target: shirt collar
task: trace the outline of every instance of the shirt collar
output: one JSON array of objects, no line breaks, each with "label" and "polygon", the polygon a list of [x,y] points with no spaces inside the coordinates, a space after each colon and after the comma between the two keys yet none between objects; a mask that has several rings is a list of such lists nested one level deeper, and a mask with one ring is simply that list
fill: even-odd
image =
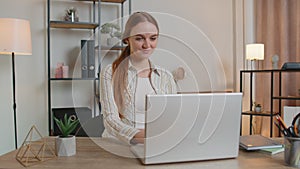
[{"label": "shirt collar", "polygon": [[[161,75],[159,74],[157,66],[149,59],[150,67],[152,72],[153,72],[159,76]],[[136,72],[136,70],[132,63],[130,59],[129,58],[128,69],[129,70],[135,70]]]}]

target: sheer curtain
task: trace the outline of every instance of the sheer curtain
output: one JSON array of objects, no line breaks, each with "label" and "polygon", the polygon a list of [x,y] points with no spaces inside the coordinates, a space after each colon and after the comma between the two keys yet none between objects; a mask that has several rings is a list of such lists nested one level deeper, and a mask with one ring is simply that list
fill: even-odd
[{"label": "sheer curtain", "polygon": [[[272,58],[275,54],[279,56],[278,68],[281,68],[282,64],[286,62],[300,62],[300,0],[255,0],[256,12],[256,42],[265,44],[265,59],[261,62],[263,69],[272,69]],[[259,74],[256,77],[255,101],[262,104],[264,110],[270,110],[270,76],[268,75]],[[298,95],[298,89],[300,89],[299,81],[300,73],[282,73],[282,95],[288,96],[289,95]],[[260,133],[263,135],[269,136],[269,117],[258,117],[255,121],[254,133]],[[282,109],[284,105],[294,106],[299,105],[296,101],[282,101]],[[278,111],[278,101],[274,102],[275,111]],[[278,86],[274,85],[275,95],[278,95]],[[278,130],[274,127],[273,131],[273,136],[277,134]],[[276,75],[273,81],[278,80],[278,76]]]}]

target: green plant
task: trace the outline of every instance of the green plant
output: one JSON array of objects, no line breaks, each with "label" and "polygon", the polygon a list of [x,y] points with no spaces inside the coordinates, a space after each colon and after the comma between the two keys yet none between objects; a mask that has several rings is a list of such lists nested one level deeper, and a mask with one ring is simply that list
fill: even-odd
[{"label": "green plant", "polygon": [[253,105],[254,109],[256,107],[261,107],[261,104],[254,102],[253,101]]},{"label": "green plant", "polygon": [[77,116],[73,115],[68,118],[66,113],[64,116],[64,119],[58,119],[55,117],[53,117],[62,134],[61,137],[68,137],[76,128],[79,123],[79,120],[75,117]]},{"label": "green plant", "polygon": [[112,23],[106,23],[102,25],[101,28],[101,33],[109,34],[112,37],[110,38],[114,37],[121,38],[122,34],[120,31],[120,26],[118,24]]}]

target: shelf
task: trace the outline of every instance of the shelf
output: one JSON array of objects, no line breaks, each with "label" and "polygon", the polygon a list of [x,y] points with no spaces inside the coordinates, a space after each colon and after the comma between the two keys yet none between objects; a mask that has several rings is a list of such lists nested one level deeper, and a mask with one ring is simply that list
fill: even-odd
[{"label": "shelf", "polygon": [[[258,73],[262,73],[269,74],[270,78],[270,102],[271,108],[270,106],[269,112],[257,113],[253,111],[250,111],[242,112],[242,115],[249,115],[250,117],[250,124],[249,128],[250,130],[249,132],[251,136],[252,132],[252,116],[266,116],[270,117],[278,114],[278,115],[282,116],[282,105],[281,101],[286,100],[300,100],[300,95],[296,94],[294,96],[290,96],[286,95],[287,96],[282,96],[282,87],[283,89],[282,82],[282,74],[289,73],[293,73],[300,72],[300,69],[267,69],[263,70],[240,70],[240,92],[243,92],[243,75],[245,74],[249,74],[250,80],[249,78],[250,86],[250,91],[252,91],[253,87],[253,74]],[[272,137],[273,131],[273,118],[270,118],[270,137]],[[250,104],[249,102],[249,106],[252,106],[253,100],[252,92],[250,92],[249,98]],[[276,84],[278,88],[276,93],[279,93],[280,95],[276,94],[278,96],[274,96],[275,91],[274,91]],[[278,106],[278,112],[274,112],[274,106]],[[274,101],[279,101],[278,105],[274,104]],[[274,76],[278,76],[278,79],[277,77],[274,81]],[[241,130],[242,128],[242,123],[241,125]],[[273,112],[272,116],[271,112]]]},{"label": "shelf", "polygon": [[[101,0],[101,2],[105,2],[114,3],[123,3],[127,0]],[[91,1],[98,2],[98,0],[76,0],[79,1]]]},{"label": "shelf", "polygon": [[[127,46],[101,46],[101,50],[122,50]],[[94,48],[98,49],[98,46],[97,46]]]},{"label": "shelf", "polygon": [[116,3],[123,3],[127,0],[101,0],[101,2],[105,2]]},{"label": "shelf", "polygon": [[273,99],[280,99],[293,100],[300,100],[300,96],[274,96]]},{"label": "shelf", "polygon": [[50,27],[53,28],[65,28],[69,29],[73,28],[78,29],[94,29],[98,27],[99,25],[98,23],[82,22],[77,22],[61,21],[50,21]]},{"label": "shelf", "polygon": [[81,80],[98,80],[98,78],[50,78],[51,81],[66,81]]},{"label": "shelf", "polygon": [[[271,112],[269,111],[258,112],[252,111],[245,111],[247,112],[242,112],[242,115],[246,115],[261,116],[271,116]],[[273,116],[280,114],[278,113],[273,113]]]},{"label": "shelf", "polygon": [[[49,45],[54,43],[51,39],[55,37],[55,34],[62,33],[57,30],[63,30],[65,34],[62,38],[66,38],[70,35],[76,40],[80,42],[87,32],[100,34],[94,37],[95,43],[87,49],[82,49],[82,47],[77,44],[72,47],[68,45],[69,49],[78,48],[81,50],[85,50],[85,55],[79,55],[80,59],[84,58],[84,61],[92,60],[97,69],[102,63],[101,57],[102,53],[100,51],[104,49],[110,52],[118,52],[124,48],[123,45],[108,47],[110,46],[101,46],[100,26],[102,21],[102,6],[104,7],[107,5],[116,7],[117,8],[110,12],[117,12],[117,17],[124,16],[124,4],[128,5],[128,14],[131,14],[131,0],[68,0],[76,6],[80,4],[80,7],[87,17],[76,22],[67,21],[57,18],[50,19],[53,15],[50,14],[51,11],[58,11],[58,4],[51,2],[54,0],[47,0],[47,47],[47,70],[48,98],[48,124],[49,134],[52,135],[54,126],[52,121],[53,109],[56,105],[51,102],[57,98],[63,96],[55,94],[65,87],[71,88],[72,84],[77,83],[81,85],[88,84],[93,91],[93,93],[85,93],[85,89],[78,88],[80,93],[84,93],[84,99],[81,100],[79,104],[85,103],[87,101],[91,111],[96,116],[98,109],[101,113],[101,106],[100,99],[98,94],[100,85],[99,80],[100,69],[95,71],[95,75],[87,76],[83,76],[80,74],[75,74],[71,76],[66,76],[67,78],[55,78],[63,76],[56,76],[52,73],[56,63],[51,63],[58,59],[64,61],[65,61],[72,66],[74,64],[67,61],[64,56],[52,56],[52,51],[60,52],[56,50],[62,50],[61,46],[62,44]],[[101,131],[100,136],[104,128],[101,121],[97,123]],[[62,3],[59,8],[66,7],[67,3]],[[74,34],[74,31],[83,31],[82,34]],[[73,94],[68,90],[66,90],[66,95]],[[74,67],[74,69],[81,71],[81,67]],[[61,102],[61,106],[64,108],[65,102]],[[93,98],[91,103],[90,99],[92,94]],[[100,45],[94,48],[95,44]],[[53,4],[55,8],[51,9]],[[86,53],[89,51],[94,51],[92,52]],[[64,49],[63,52],[67,52]],[[63,41],[59,42],[63,43]]]},{"label": "shelf", "polygon": [[248,73],[256,73],[263,72],[261,73],[272,72],[300,72],[300,69],[290,69],[286,70],[280,69],[266,69],[264,70],[242,70],[239,72]]}]

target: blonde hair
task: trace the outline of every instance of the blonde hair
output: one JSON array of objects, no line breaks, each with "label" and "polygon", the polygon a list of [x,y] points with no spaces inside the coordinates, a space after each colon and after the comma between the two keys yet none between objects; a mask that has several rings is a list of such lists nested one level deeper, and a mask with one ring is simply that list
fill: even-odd
[{"label": "blonde hair", "polygon": [[130,37],[130,34],[133,27],[142,22],[149,22],[155,25],[159,33],[159,28],[157,22],[149,13],[143,12],[136,12],[131,15],[126,23],[124,32],[122,38],[123,43],[128,44],[125,48],[117,59],[113,62],[112,67],[112,82],[114,94],[114,97],[116,105],[117,105],[120,118],[122,118],[123,117],[122,112],[124,111],[125,101],[125,93],[127,93],[128,75],[128,71],[129,57],[131,53],[130,49],[130,45],[127,41],[128,37]]}]

